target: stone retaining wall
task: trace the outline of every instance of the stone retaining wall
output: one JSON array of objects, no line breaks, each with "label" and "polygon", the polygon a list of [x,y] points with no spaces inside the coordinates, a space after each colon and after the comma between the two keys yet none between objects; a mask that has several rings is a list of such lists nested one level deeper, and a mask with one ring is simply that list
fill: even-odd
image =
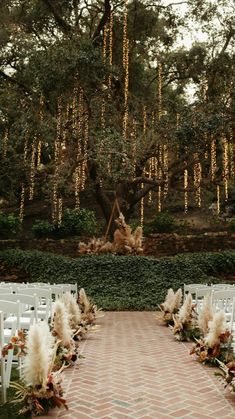
[{"label": "stone retaining wall", "polygon": [[[192,234],[183,236],[176,234],[158,234],[152,235],[144,240],[144,254],[151,256],[159,256],[174,255],[178,253],[191,252],[216,251],[221,251],[227,249],[235,249],[235,234],[230,234],[226,232],[209,232],[201,234]],[[9,248],[18,248],[26,250],[39,250],[62,254],[67,256],[76,257],[79,239],[68,239],[54,240],[50,239],[46,240],[35,240],[0,240],[0,251]]]}]

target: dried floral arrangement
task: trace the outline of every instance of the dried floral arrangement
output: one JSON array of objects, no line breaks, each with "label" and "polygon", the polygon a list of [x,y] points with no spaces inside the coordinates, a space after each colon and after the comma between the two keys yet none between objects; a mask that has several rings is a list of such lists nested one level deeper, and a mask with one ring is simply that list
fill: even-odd
[{"label": "dried floral arrangement", "polygon": [[78,246],[78,253],[82,255],[83,254],[104,254],[109,253],[126,255],[127,254],[142,254],[143,252],[142,241],[143,243],[143,234],[142,227],[137,227],[133,232],[130,225],[126,224],[125,219],[121,212],[119,216],[115,221],[118,227],[114,233],[114,237],[113,242],[107,241],[106,238],[95,238],[91,239],[88,243],[80,242]]},{"label": "dried floral arrangement", "polygon": [[8,351],[12,349],[17,356],[22,356],[26,355],[26,350],[25,346],[26,342],[26,334],[24,330],[18,330],[17,335],[13,336],[12,337],[9,342],[9,343],[3,346],[2,351],[2,356],[5,357],[8,355]]},{"label": "dried floral arrangement", "polygon": [[55,357],[53,370],[57,370],[61,368],[64,364],[68,366],[74,363],[78,359],[77,346],[73,338],[73,331],[70,325],[70,318],[69,314],[63,301],[57,300],[54,305],[51,329],[52,327],[52,334],[55,338],[57,345],[56,357]]},{"label": "dried floral arrangement", "polygon": [[22,383],[11,383],[11,386],[16,389],[16,399],[12,402],[22,402],[25,404],[18,414],[38,416],[42,414],[46,414],[50,408],[63,406],[67,409],[66,401],[63,398],[63,393],[61,384],[62,380],[61,373],[62,369],[56,372],[53,372],[55,353],[56,349],[55,340],[50,331],[48,325],[44,322],[42,322],[31,326],[26,341],[25,347],[26,353],[22,367]]},{"label": "dried floral arrangement", "polygon": [[196,341],[196,343],[191,350],[189,354],[195,354],[200,362],[207,363],[213,365],[215,365],[218,359],[223,362],[228,362],[233,360],[233,351],[230,344],[231,342],[231,333],[227,329],[225,318],[225,314],[223,310],[221,310],[213,315],[213,319],[208,322],[208,331],[206,335],[202,338]]},{"label": "dried floral arrangement", "polygon": [[195,304],[193,304],[192,297],[190,293],[186,296],[184,303],[177,314],[173,314],[174,325],[170,327],[172,328],[175,338],[180,341],[189,341],[194,339],[200,336],[200,333],[198,328],[197,319],[197,314],[195,310]]},{"label": "dried floral arrangement", "polygon": [[169,288],[165,300],[162,304],[158,305],[163,314],[163,319],[165,323],[169,325],[173,325],[174,324],[173,315],[177,313],[179,310],[181,305],[182,297],[182,291],[180,287],[175,294],[172,288]]},{"label": "dried floral arrangement", "polygon": [[231,392],[235,392],[235,361],[230,361],[230,362],[226,364],[218,359],[217,358],[217,362],[221,371],[215,373],[215,375],[221,377],[224,383],[225,388],[229,388]]},{"label": "dried floral arrangement", "polygon": [[92,326],[95,324],[97,316],[101,313],[102,310],[98,309],[96,305],[92,302],[91,302],[87,296],[85,291],[82,287],[79,292],[78,298],[78,302],[80,309],[81,313],[81,317],[83,324],[87,327]]}]

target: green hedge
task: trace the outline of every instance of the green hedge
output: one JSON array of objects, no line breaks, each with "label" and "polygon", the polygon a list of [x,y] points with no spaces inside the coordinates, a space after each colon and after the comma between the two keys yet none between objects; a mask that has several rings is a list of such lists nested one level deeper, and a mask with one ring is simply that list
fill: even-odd
[{"label": "green hedge", "polygon": [[80,287],[84,287],[97,304],[107,310],[121,310],[125,309],[136,310],[148,310],[155,309],[160,302],[162,302],[169,287],[177,288],[182,287],[184,283],[207,282],[220,273],[233,272],[235,268],[235,251],[226,251],[222,253],[204,253],[179,255],[172,257],[167,257],[159,259],[147,257],[123,256],[86,256],[73,259],[53,254],[36,251],[9,250],[0,251],[0,259],[6,266],[23,268],[33,281],[45,281],[54,283],[77,282]]}]

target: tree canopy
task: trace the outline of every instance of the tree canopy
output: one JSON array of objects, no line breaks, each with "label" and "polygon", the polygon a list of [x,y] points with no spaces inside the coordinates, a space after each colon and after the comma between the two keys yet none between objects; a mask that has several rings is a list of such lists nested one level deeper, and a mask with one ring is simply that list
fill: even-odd
[{"label": "tree canopy", "polygon": [[[21,202],[21,209],[28,200],[43,198],[52,203],[53,221],[58,222],[58,213],[63,197],[75,195],[74,204],[79,207],[79,194],[88,184],[108,221],[114,200],[117,196],[122,211],[129,219],[143,196],[158,200],[158,209],[170,202],[179,191],[187,200],[187,194],[195,191],[195,205],[201,206],[199,195],[204,188],[216,191],[216,186],[224,186],[227,200],[227,190],[234,182],[234,164],[235,62],[234,49],[235,39],[234,4],[232,0],[210,1],[206,0],[170,1],[132,0],[128,1],[112,0],[7,0],[1,5],[0,24],[0,123],[1,149],[0,184],[1,195],[12,202]],[[184,40],[191,34],[192,41],[187,45]]]}]

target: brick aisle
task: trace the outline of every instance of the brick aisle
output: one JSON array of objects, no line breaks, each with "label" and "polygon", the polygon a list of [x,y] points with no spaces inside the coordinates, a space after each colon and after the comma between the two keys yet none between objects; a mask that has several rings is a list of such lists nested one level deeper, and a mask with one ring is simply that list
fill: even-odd
[{"label": "brick aisle", "polygon": [[202,366],[192,357],[188,356],[188,345],[183,344],[175,341],[170,331],[150,312],[116,312],[107,314],[98,322],[102,325],[100,331],[89,335],[86,341],[81,344],[81,349],[86,358],[82,361],[78,369],[71,369],[65,372],[67,387],[67,399],[70,411],[56,410],[49,415],[57,418],[76,419],[140,418],[145,419],[178,418],[215,419],[228,418],[235,419],[235,396],[228,392],[213,374],[213,369]]}]

